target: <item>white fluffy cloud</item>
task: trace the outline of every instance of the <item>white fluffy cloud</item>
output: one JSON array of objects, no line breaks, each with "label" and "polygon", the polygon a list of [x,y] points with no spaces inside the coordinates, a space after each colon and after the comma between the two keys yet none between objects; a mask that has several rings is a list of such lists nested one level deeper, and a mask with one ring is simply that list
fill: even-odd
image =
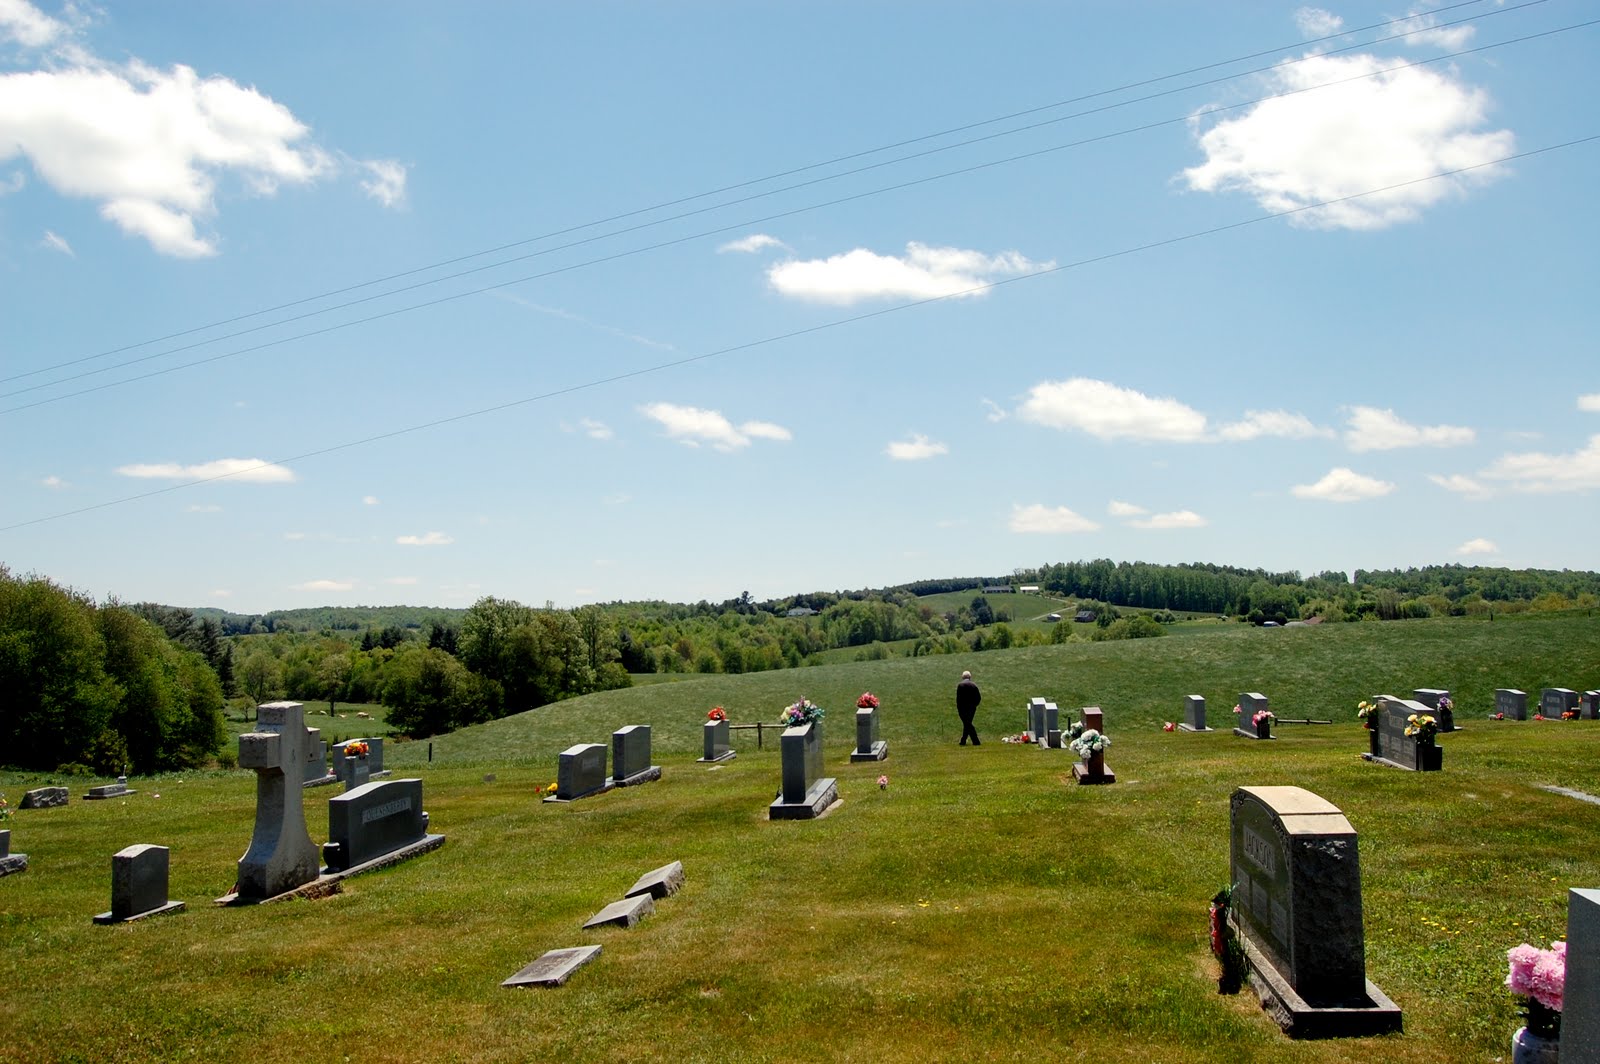
[{"label": "white fluffy cloud", "polygon": [[761,233],[757,233],[720,245],[717,250],[720,253],[756,253],[769,248],[779,248],[787,250],[788,246],[782,241],[775,237]]},{"label": "white fluffy cloud", "polygon": [[174,463],[154,463],[125,465],[116,469],[117,474],[135,478],[205,481],[216,480],[257,483],[290,483],[297,479],[295,473],[287,467],[258,459],[226,458],[192,465]]},{"label": "white fluffy cloud", "polygon": [[987,286],[1002,278],[1020,275],[1054,267],[1054,262],[1035,263],[1014,250],[995,255],[949,247],[932,247],[911,241],[903,257],[883,255],[861,248],[820,260],[788,260],[769,267],[767,274],[770,285],[783,295],[816,302],[845,305],[871,299],[911,298],[916,299],[956,296],[979,296],[987,293]]},{"label": "white fluffy cloud", "polygon": [[579,424],[586,435],[593,439],[600,440],[608,440],[614,438],[614,432],[609,426],[602,422],[591,418],[581,418]]},{"label": "white fluffy cloud", "polygon": [[1487,487],[1469,477],[1459,474],[1448,475],[1430,474],[1427,478],[1441,488],[1469,499],[1482,500],[1491,497],[1492,493]]},{"label": "white fluffy cloud", "polygon": [[1247,441],[1265,437],[1300,439],[1333,436],[1332,431],[1315,425],[1303,415],[1280,411],[1248,411],[1244,419],[1236,423],[1224,426],[1219,431],[1220,438],[1230,441]]},{"label": "white fluffy cloud", "polygon": [[1455,549],[1456,555],[1476,555],[1497,553],[1499,548],[1493,541],[1479,537],[1467,541]]},{"label": "white fluffy cloud", "polygon": [[1116,517],[1135,517],[1142,516],[1148,513],[1147,509],[1138,505],[1117,500],[1112,500],[1108,505],[1108,513]]},{"label": "white fluffy cloud", "polygon": [[[68,39],[71,28],[42,14],[24,0],[0,0],[0,33],[28,47],[57,49],[39,68],[0,74],[0,163],[24,157],[43,181],[62,195],[98,202],[103,217],[167,255],[199,258],[217,253],[217,238],[198,229],[217,215],[217,181],[232,177],[255,195],[270,196],[283,184],[302,185],[340,172],[342,162],[310,140],[308,127],[287,108],[261,92],[219,75],[203,78],[182,63],[162,71],[135,58],[121,64],[102,60]],[[404,194],[405,167],[386,160],[353,160],[370,195],[393,206]]]},{"label": "white fluffy cloud", "polygon": [[1095,531],[1099,529],[1099,524],[1063,506],[1049,507],[1039,504],[1024,506],[1014,503],[1009,525],[1011,531],[1021,533],[1063,534]]},{"label": "white fluffy cloud", "polygon": [[397,537],[395,542],[400,545],[428,547],[448,545],[454,542],[453,537],[445,533],[437,531],[430,531],[422,535],[402,535]]},{"label": "white fluffy cloud", "polygon": [[1351,408],[1345,439],[1350,450],[1357,452],[1424,446],[1445,447],[1469,444],[1475,440],[1475,430],[1465,427],[1444,425],[1428,426],[1415,426],[1404,421],[1392,410],[1361,406]]},{"label": "white fluffy cloud", "polygon": [[[1300,94],[1277,96],[1252,106],[1242,116],[1217,122],[1197,137],[1207,161],[1183,172],[1190,188],[1205,192],[1244,191],[1271,212],[1289,211],[1382,188],[1388,190],[1293,215],[1296,224],[1326,228],[1375,229],[1416,219],[1425,208],[1490,181],[1498,171],[1494,167],[1394,188],[1388,187],[1504,157],[1514,151],[1515,139],[1510,130],[1487,130],[1488,93],[1464,84],[1452,71],[1417,67],[1387,70],[1396,63],[1369,55],[1313,56],[1275,68],[1267,79],[1270,92]],[[1347,82],[1316,91],[1300,91],[1335,82]]]},{"label": "white fluffy cloud", "polygon": [[1600,393],[1594,393],[1585,395],[1579,396],[1577,402],[1578,410],[1586,412],[1600,412]]},{"label": "white fluffy cloud", "polygon": [[1192,511],[1184,510],[1156,514],[1130,522],[1131,526],[1138,529],[1165,530],[1206,527],[1208,520]]},{"label": "white fluffy cloud", "polygon": [[1128,439],[1176,442],[1195,442],[1205,438],[1206,416],[1174,399],[1153,397],[1103,381],[1085,378],[1041,382],[1033,387],[1017,413],[1025,420],[1054,428],[1079,430],[1103,440]]},{"label": "white fluffy cloud", "polygon": [[891,458],[898,460],[921,460],[947,454],[949,449],[945,443],[931,441],[926,435],[914,434],[908,441],[893,441],[887,445],[886,452]]},{"label": "white fluffy cloud", "polygon": [[369,506],[374,506],[379,505],[379,500],[376,496],[370,495],[365,495],[362,499],[362,504]]},{"label": "white fluffy cloud", "polygon": [[1343,26],[1342,18],[1323,9],[1312,7],[1301,7],[1295,13],[1295,19],[1298,29],[1308,37],[1319,38],[1328,36],[1338,32]]},{"label": "white fluffy cloud", "polygon": [[41,485],[54,490],[59,490],[68,486],[67,482],[59,476],[51,474],[41,479]]},{"label": "white fluffy cloud", "polygon": [[706,443],[721,451],[732,451],[748,446],[754,438],[783,441],[793,438],[790,430],[769,422],[748,421],[736,426],[718,411],[658,402],[641,407],[640,412],[660,424],[668,436],[690,446]]},{"label": "white fluffy cloud", "polygon": [[1358,474],[1347,468],[1340,467],[1332,470],[1315,484],[1292,486],[1291,491],[1296,497],[1334,502],[1354,502],[1386,495],[1394,491],[1394,484]]},{"label": "white fluffy cloud", "polygon": [[315,579],[292,585],[292,590],[305,591],[336,592],[347,592],[353,590],[355,585],[353,581],[325,579]]},{"label": "white fluffy cloud", "polygon": [[1431,45],[1446,50],[1457,50],[1465,48],[1475,34],[1475,27],[1469,25],[1441,26],[1438,15],[1424,12],[1414,6],[1405,18],[1392,22],[1387,28],[1387,32],[1393,34],[1406,33],[1408,43]]},{"label": "white fluffy cloud", "polygon": [[1533,452],[1503,456],[1480,473],[1483,478],[1508,482],[1516,490],[1535,493],[1581,492],[1600,487],[1600,433],[1591,437],[1583,448],[1571,454],[1555,455]]}]

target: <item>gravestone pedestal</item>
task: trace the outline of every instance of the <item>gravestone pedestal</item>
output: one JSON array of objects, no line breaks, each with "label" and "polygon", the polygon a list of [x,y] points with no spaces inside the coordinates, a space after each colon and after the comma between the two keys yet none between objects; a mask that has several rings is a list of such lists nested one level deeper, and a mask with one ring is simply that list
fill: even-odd
[{"label": "gravestone pedestal", "polygon": [[851,763],[885,760],[887,756],[887,741],[879,738],[877,708],[857,708],[855,719],[856,724],[857,744],[850,756]]},{"label": "gravestone pedestal", "polygon": [[769,806],[769,820],[813,819],[823,815],[838,801],[837,779],[821,777],[821,735],[816,723],[785,729],[780,738],[782,785],[779,795]]},{"label": "gravestone pedestal", "polygon": [[729,722],[725,719],[720,720],[708,720],[703,726],[703,755],[696,763],[718,763],[733,759],[737,754],[731,747],[729,739]]},{"label": "gravestone pedestal", "polygon": [[93,916],[93,923],[100,924],[129,922],[151,916],[182,911],[186,903],[167,899],[169,872],[169,848],[160,846],[141,844],[126,847],[112,857],[112,910]]},{"label": "gravestone pedestal", "polygon": [[1199,695],[1186,695],[1184,699],[1184,720],[1177,725],[1179,729],[1188,732],[1208,732],[1214,730],[1206,725],[1206,701],[1204,697]]},{"label": "gravestone pedestal", "polygon": [[0,829],[0,877],[27,870],[28,858],[26,854],[18,853],[14,854],[10,852],[10,829]]},{"label": "gravestone pedestal", "polygon": [[250,846],[238,863],[239,871],[235,892],[218,901],[259,901],[292,891],[317,879],[319,869],[317,848],[307,832],[301,795],[308,740],[301,703],[279,702],[258,706],[256,731],[240,735],[239,766],[257,771],[257,794],[255,828]]}]

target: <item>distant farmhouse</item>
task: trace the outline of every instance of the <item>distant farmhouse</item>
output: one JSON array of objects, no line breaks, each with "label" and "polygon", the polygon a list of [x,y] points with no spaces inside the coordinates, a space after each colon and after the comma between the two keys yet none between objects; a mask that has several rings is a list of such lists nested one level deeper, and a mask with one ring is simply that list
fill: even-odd
[{"label": "distant farmhouse", "polygon": [[1008,584],[1006,585],[984,585],[981,589],[981,594],[1013,593],[1013,587]]}]

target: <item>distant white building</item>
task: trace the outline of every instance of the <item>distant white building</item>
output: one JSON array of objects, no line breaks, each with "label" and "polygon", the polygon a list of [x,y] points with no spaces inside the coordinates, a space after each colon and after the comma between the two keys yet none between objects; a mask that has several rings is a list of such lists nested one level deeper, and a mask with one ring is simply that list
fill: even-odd
[{"label": "distant white building", "polygon": [[1018,588],[1019,593],[1029,593],[1038,594],[1040,591],[1040,587],[1036,585],[1023,585]]}]

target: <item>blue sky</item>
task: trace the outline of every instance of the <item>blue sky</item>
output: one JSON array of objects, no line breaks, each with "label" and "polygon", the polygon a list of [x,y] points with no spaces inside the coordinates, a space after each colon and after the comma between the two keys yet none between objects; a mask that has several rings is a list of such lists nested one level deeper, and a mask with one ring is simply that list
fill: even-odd
[{"label": "blue sky", "polygon": [[1600,473],[1596,171],[1599,74],[1594,6],[1571,1],[1448,4],[1091,3],[79,4],[0,0],[0,563],[101,596],[250,611],[328,604],[468,604],[486,593],[537,603],[778,596],[1090,558],[1213,562],[1305,573],[1446,563],[1595,569]]}]

